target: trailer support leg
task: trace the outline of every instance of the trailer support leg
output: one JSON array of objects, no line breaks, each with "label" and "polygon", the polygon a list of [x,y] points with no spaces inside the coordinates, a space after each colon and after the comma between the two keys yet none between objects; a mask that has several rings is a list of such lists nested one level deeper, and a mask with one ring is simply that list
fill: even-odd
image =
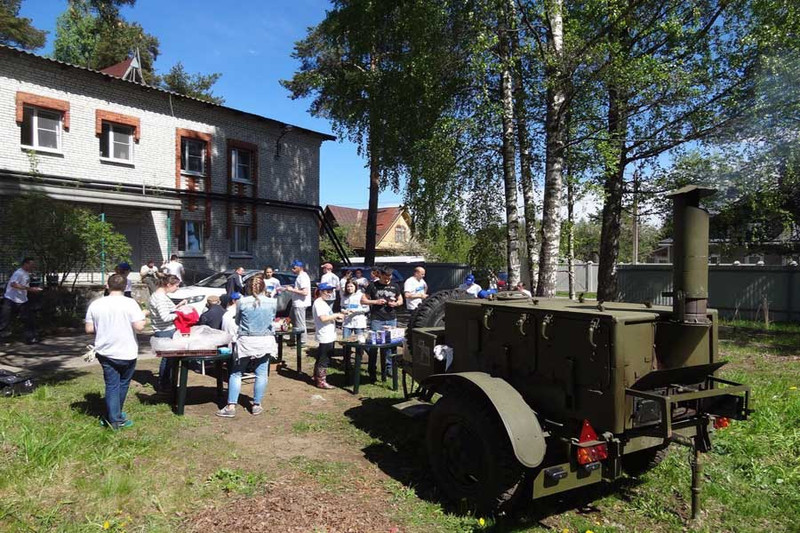
[{"label": "trailer support leg", "polygon": [[698,517],[700,504],[699,500],[701,488],[702,465],[700,461],[700,452],[697,440],[693,439],[694,443],[693,447],[693,453],[691,461],[692,471],[691,502],[691,519],[695,521]]}]

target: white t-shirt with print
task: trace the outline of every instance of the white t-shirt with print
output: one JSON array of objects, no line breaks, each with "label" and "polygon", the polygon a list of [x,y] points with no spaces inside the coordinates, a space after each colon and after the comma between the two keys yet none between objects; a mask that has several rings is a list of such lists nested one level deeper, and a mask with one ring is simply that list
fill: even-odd
[{"label": "white t-shirt with print", "polygon": [[335,342],[336,338],[336,321],[323,322],[320,317],[328,316],[333,314],[331,307],[326,301],[321,298],[317,298],[314,302],[312,311],[316,333],[315,338],[319,344]]},{"label": "white t-shirt with print", "polygon": [[12,275],[8,282],[4,295],[4,297],[18,304],[22,304],[28,302],[28,295],[27,291],[12,287],[12,283],[23,286],[29,287],[30,279],[30,274],[22,268],[18,268]]},{"label": "white t-shirt with print", "polygon": [[298,273],[294,286],[297,289],[306,289],[306,295],[304,296],[296,293],[292,293],[292,301],[293,307],[300,308],[306,308],[311,306],[311,283],[309,275],[305,271]]},{"label": "white t-shirt with print", "polygon": [[93,323],[95,331],[95,341],[94,345],[96,353],[113,359],[126,360],[136,359],[138,355],[138,345],[132,323],[145,320],[145,315],[136,301],[122,295],[114,294],[94,300],[88,307],[85,319],[86,323]]},{"label": "white t-shirt with print", "polygon": [[367,329],[367,315],[369,312],[369,306],[362,305],[361,301],[363,294],[360,290],[356,290],[355,294],[343,296],[342,301],[342,312],[347,311],[343,323],[343,327],[354,329]]},{"label": "white t-shirt with print", "polygon": [[[404,293],[408,293],[420,295],[427,292],[427,285],[424,279],[418,280],[416,277],[412,276],[406,280],[404,284]],[[413,311],[422,303],[423,299],[419,298],[405,298],[405,302],[407,310]]]},{"label": "white t-shirt with print", "polygon": [[266,295],[273,298],[277,297],[277,288],[281,285],[279,280],[274,277],[268,279],[264,278],[265,291]]}]

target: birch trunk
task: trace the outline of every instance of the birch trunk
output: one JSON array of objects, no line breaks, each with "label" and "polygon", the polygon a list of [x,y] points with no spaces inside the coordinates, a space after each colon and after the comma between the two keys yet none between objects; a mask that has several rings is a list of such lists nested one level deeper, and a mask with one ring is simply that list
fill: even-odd
[{"label": "birch trunk", "polygon": [[[527,107],[527,95],[523,83],[522,66],[517,53],[519,45],[519,38],[517,33],[512,33],[510,39],[512,54],[517,58],[513,72],[514,92],[514,110],[519,151],[520,180],[522,188],[523,200],[524,231],[525,235],[528,283],[531,291],[535,292],[537,284],[536,273],[536,205],[535,200],[528,127],[525,111]],[[509,7],[516,18],[514,1],[511,1]]]},{"label": "birch trunk", "polygon": [[519,227],[517,197],[517,183],[515,165],[514,99],[512,83],[512,68],[514,59],[511,53],[510,38],[510,33],[513,29],[514,0],[507,0],[504,12],[501,16],[499,24],[499,36],[502,65],[501,69],[502,115],[502,151],[506,212],[506,243],[508,274],[508,283],[510,287],[516,286],[520,278],[519,239]]},{"label": "birch trunk", "polygon": [[546,70],[546,76],[548,85],[545,129],[546,141],[545,180],[542,214],[541,247],[539,263],[539,274],[536,295],[547,297],[555,296],[560,238],[562,178],[566,132],[565,110],[566,92],[566,85],[561,68],[563,52],[563,0],[551,0],[547,5],[547,13],[550,23],[551,30],[548,36],[548,50],[552,57]]},{"label": "birch trunk", "polygon": [[576,296],[575,285],[574,247],[574,189],[575,185],[573,180],[569,175],[566,180],[567,184],[567,254],[568,276],[568,283],[569,299],[574,300]]}]

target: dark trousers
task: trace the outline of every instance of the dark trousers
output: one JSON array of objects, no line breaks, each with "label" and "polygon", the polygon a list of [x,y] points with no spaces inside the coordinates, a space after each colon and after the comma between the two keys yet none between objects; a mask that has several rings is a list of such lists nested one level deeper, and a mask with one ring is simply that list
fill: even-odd
[{"label": "dark trousers", "polygon": [[315,376],[319,376],[321,374],[325,374],[330,363],[330,359],[334,352],[334,348],[335,342],[329,343],[319,343],[317,351],[317,361],[315,365]]},{"label": "dark trousers", "polygon": [[13,318],[18,315],[23,324],[24,330],[24,336],[27,341],[34,339],[36,335],[35,323],[30,308],[29,302],[20,304],[12,301],[4,297],[0,306],[0,335],[6,337],[10,335],[10,328]]},{"label": "dark trousers", "polygon": [[136,364],[136,359],[130,360],[125,360],[115,359],[97,354],[97,358],[101,365],[103,370],[105,385],[105,401],[107,412],[107,421],[112,427],[116,428],[125,421],[121,414]]}]

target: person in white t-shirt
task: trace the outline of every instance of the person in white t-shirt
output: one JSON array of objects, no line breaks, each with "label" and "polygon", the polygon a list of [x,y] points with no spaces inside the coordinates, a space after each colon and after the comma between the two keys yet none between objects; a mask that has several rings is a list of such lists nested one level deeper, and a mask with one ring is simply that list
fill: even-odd
[{"label": "person in white t-shirt", "polygon": [[428,295],[428,289],[427,284],[424,279],[425,271],[424,267],[415,267],[413,276],[408,278],[404,284],[404,295],[407,310],[414,311]]},{"label": "person in white t-shirt", "polygon": [[162,271],[168,275],[173,275],[177,277],[180,281],[182,286],[185,273],[183,265],[179,262],[177,254],[172,254],[169,262],[165,263],[162,267]]},{"label": "person in white t-shirt", "polygon": [[478,299],[478,295],[482,289],[481,286],[475,283],[474,275],[470,274],[465,277],[464,283],[459,286],[458,289],[465,291],[473,297]]},{"label": "person in white t-shirt", "polygon": [[276,298],[278,294],[280,286],[280,281],[274,277],[274,270],[272,266],[266,266],[264,269],[263,274],[265,290],[265,296],[272,298]]},{"label": "person in white t-shirt", "polygon": [[145,324],[145,314],[135,300],[124,296],[126,280],[121,274],[113,274],[108,281],[109,295],[93,301],[88,307],[85,319],[85,330],[87,334],[95,334],[95,354],[103,369],[105,385],[105,402],[107,411],[106,424],[114,430],[132,426],[133,422],[127,418],[122,410],[134,372],[139,349],[135,333],[143,331]]},{"label": "person in white t-shirt", "polygon": [[31,258],[24,258],[20,267],[12,275],[8,281],[0,307],[0,338],[8,338],[11,334],[9,327],[14,316],[18,315],[23,322],[25,339],[28,344],[38,342],[34,318],[29,308],[28,299],[28,294],[40,292],[42,289],[38,287],[30,287],[30,273],[35,269],[35,261]]},{"label": "person in white t-shirt", "polygon": [[527,296],[529,297],[533,296],[531,292],[525,288],[525,286],[524,282],[520,281],[516,286],[515,290],[521,292]]},{"label": "person in white t-shirt", "polygon": [[311,283],[309,275],[306,273],[303,262],[295,259],[291,264],[292,272],[297,275],[294,286],[286,285],[285,289],[292,294],[292,317],[293,331],[301,334],[299,341],[304,344],[307,342],[306,323],[306,316],[307,308],[311,306]]},{"label": "person in white t-shirt", "polygon": [[323,272],[319,283],[326,283],[334,288],[330,298],[325,301],[336,311],[336,294],[339,289],[340,279],[333,272],[333,265],[330,263],[325,263],[321,265],[322,272]]},{"label": "person in white t-shirt", "polygon": [[326,382],[327,370],[336,340],[336,322],[345,316],[341,313],[334,313],[328,302],[336,287],[325,283],[320,283],[318,287],[319,295],[314,302],[312,311],[315,327],[315,336],[318,343],[317,360],[314,369],[314,381],[317,388],[326,389],[334,388]]},{"label": "person in white t-shirt", "polygon": [[231,295],[224,294],[220,296],[220,300],[221,304],[226,310],[222,320],[222,330],[230,335],[231,335],[233,345],[236,341],[238,332],[238,325],[236,322],[237,302],[241,297],[241,293],[236,292]]}]

